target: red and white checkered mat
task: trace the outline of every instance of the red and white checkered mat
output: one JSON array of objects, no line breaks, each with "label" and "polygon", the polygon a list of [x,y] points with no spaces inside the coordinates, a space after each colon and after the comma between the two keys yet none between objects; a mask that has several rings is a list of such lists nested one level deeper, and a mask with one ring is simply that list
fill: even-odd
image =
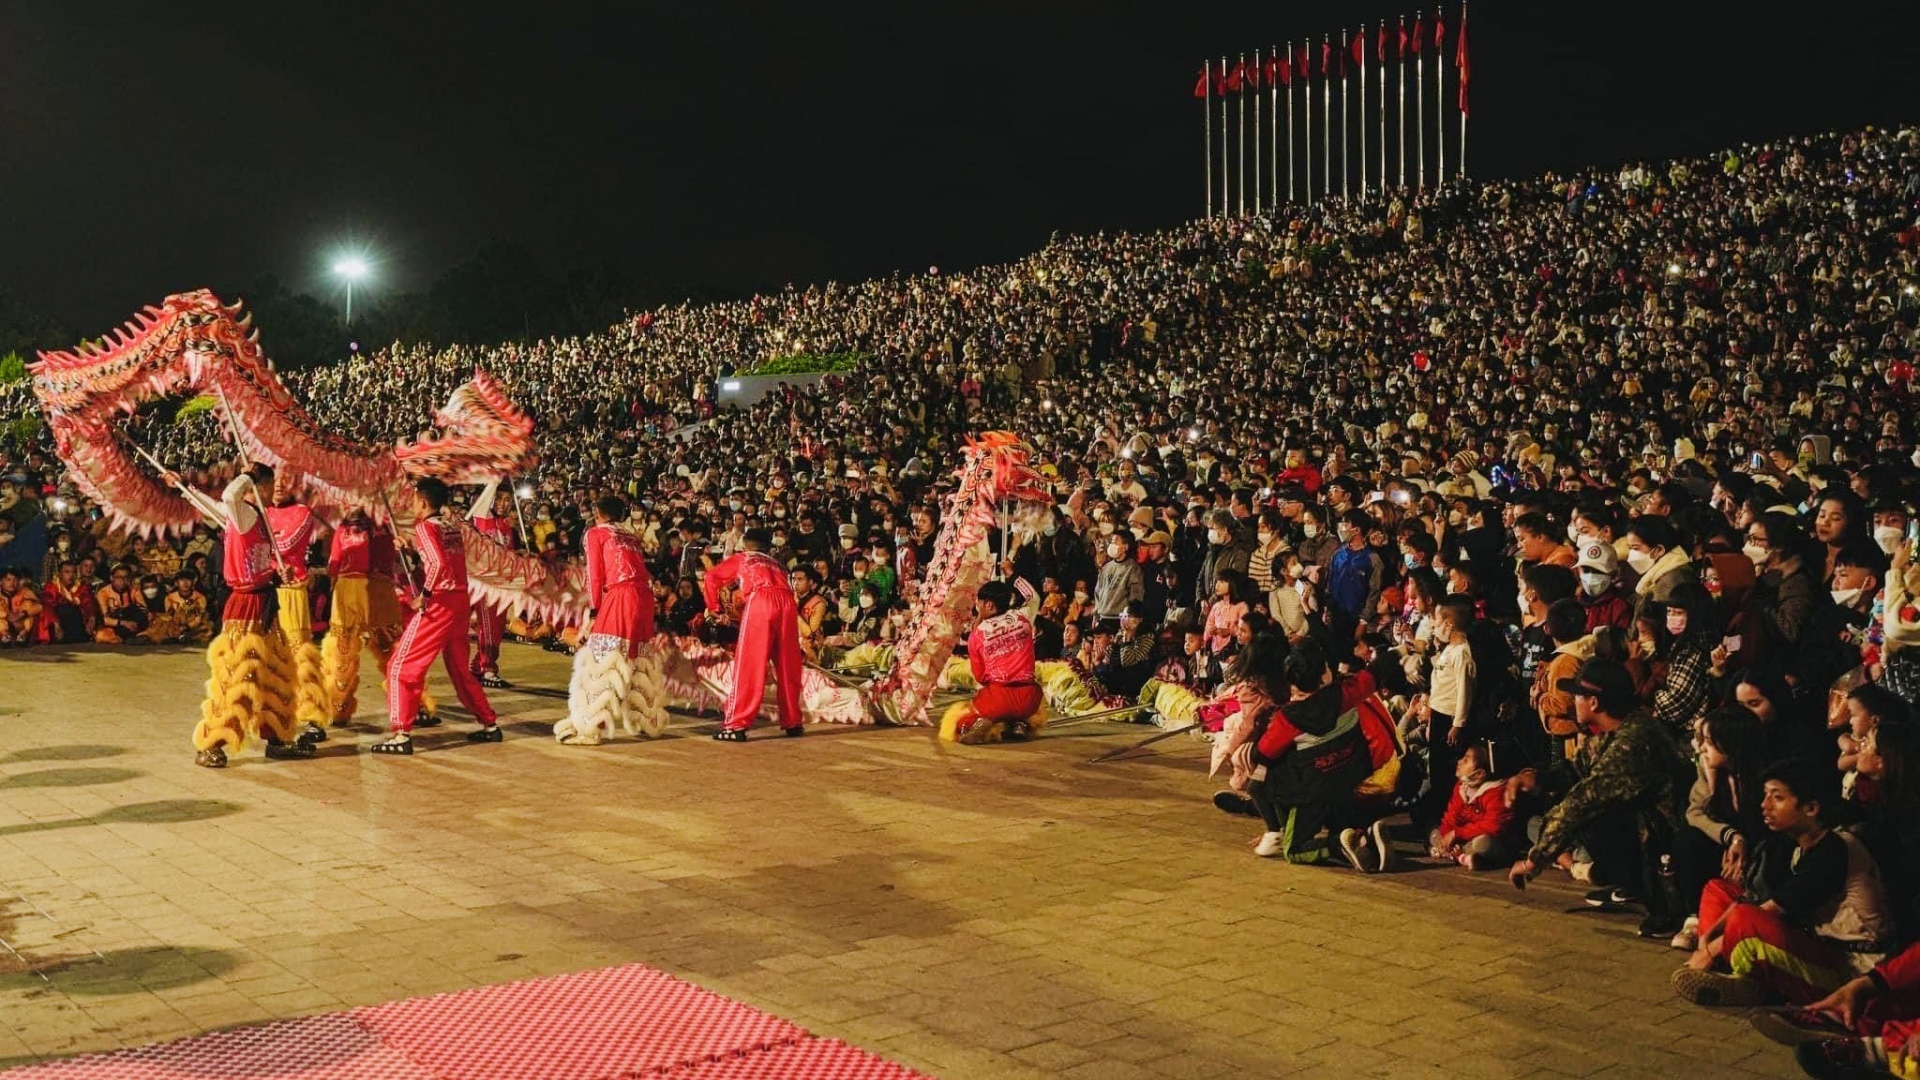
[{"label": "red and white checkered mat", "polygon": [[834,1040],[816,1039],[803,1029],[642,965],[635,964],[482,988],[188,1038],[179,1041],[1,1071],[3,1080],[610,1080],[633,1077],[660,1077],[680,1080],[926,1080],[919,1074]]}]

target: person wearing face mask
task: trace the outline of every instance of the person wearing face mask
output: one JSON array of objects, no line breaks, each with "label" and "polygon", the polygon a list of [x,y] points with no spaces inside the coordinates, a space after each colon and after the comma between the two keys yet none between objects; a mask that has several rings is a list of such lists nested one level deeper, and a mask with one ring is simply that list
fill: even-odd
[{"label": "person wearing face mask", "polygon": [[1667,517],[1641,515],[1627,529],[1627,562],[1639,576],[1636,592],[1635,617],[1645,615],[1656,605],[1669,604],[1673,590],[1683,584],[1699,582],[1689,553]]},{"label": "person wearing face mask", "polygon": [[1762,574],[1748,597],[1747,606],[1760,614],[1759,625],[1766,641],[1761,653],[1779,659],[1784,669],[1799,676],[1801,660],[1812,658],[1800,649],[1811,622],[1820,609],[1832,603],[1830,592],[1814,575],[1824,547],[1802,530],[1793,516],[1780,510],[1765,513],[1749,527],[1743,549]]},{"label": "person wearing face mask", "polygon": [[1134,557],[1134,542],[1129,535],[1116,533],[1107,537],[1105,543],[1106,563],[1101,566],[1094,588],[1091,615],[1098,620],[1117,620],[1130,602],[1142,599],[1145,593],[1145,579],[1143,569]]},{"label": "person wearing face mask", "polygon": [[1253,552],[1252,538],[1241,539],[1237,532],[1237,522],[1230,510],[1215,510],[1205,518],[1207,547],[1198,575],[1194,597],[1196,606],[1204,607],[1216,594],[1216,584],[1221,572],[1229,570],[1242,574],[1246,574]]},{"label": "person wearing face mask", "polygon": [[1257,518],[1256,545],[1250,554],[1247,573],[1259,593],[1269,593],[1281,584],[1275,559],[1290,549],[1282,518],[1277,510],[1269,508],[1261,511]]},{"label": "person wearing face mask", "polygon": [[1633,608],[1615,580],[1618,564],[1612,545],[1603,540],[1590,536],[1585,538],[1578,552],[1575,567],[1579,585],[1575,598],[1585,614],[1586,629],[1589,633],[1607,626],[1625,630],[1631,621]]},{"label": "person wearing face mask", "polygon": [[1376,608],[1385,580],[1385,570],[1378,555],[1367,543],[1367,532],[1373,522],[1362,510],[1351,510],[1336,523],[1336,537],[1341,546],[1334,553],[1327,572],[1325,593],[1329,612],[1334,622],[1336,640],[1347,640],[1348,632]]}]

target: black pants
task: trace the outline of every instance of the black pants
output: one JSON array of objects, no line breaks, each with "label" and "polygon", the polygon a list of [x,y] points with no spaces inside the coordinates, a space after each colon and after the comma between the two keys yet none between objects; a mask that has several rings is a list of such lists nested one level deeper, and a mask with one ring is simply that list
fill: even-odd
[{"label": "black pants", "polygon": [[1644,860],[1640,842],[1638,814],[1632,809],[1623,807],[1607,811],[1588,825],[1579,835],[1578,841],[1594,859],[1593,879],[1595,884],[1614,886],[1646,900],[1649,883],[1644,872]]}]

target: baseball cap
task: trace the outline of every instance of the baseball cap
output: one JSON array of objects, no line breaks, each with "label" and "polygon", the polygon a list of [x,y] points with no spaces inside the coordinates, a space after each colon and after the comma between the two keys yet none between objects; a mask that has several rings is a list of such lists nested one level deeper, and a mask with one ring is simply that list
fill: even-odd
[{"label": "baseball cap", "polygon": [[1590,569],[1610,575],[1616,572],[1618,564],[1618,558],[1612,546],[1603,540],[1587,538],[1579,550],[1575,569]]},{"label": "baseball cap", "polygon": [[1630,706],[1635,699],[1633,678],[1618,661],[1595,657],[1584,662],[1574,678],[1557,679],[1556,686],[1560,691],[1576,695],[1597,697],[1606,705]]},{"label": "baseball cap", "polygon": [[1142,542],[1147,545],[1167,546],[1173,544],[1172,536],[1163,530],[1157,530],[1147,535]]},{"label": "baseball cap", "polygon": [[857,538],[859,531],[857,525],[850,523],[846,523],[839,526],[838,535],[844,538]]}]

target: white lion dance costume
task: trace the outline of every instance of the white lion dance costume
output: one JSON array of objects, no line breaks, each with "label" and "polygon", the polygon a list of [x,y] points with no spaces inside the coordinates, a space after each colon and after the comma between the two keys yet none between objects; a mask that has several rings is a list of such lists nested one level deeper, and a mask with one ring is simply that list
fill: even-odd
[{"label": "white lion dance costume", "polygon": [[[567,717],[555,724],[554,733],[559,743],[593,746],[621,730],[651,738],[662,731],[666,723],[666,693],[660,656],[654,645],[653,596],[640,537],[621,527],[600,523],[587,531],[584,540],[589,594],[592,599],[590,630],[574,657]],[[614,520],[625,520],[624,506]]]}]

